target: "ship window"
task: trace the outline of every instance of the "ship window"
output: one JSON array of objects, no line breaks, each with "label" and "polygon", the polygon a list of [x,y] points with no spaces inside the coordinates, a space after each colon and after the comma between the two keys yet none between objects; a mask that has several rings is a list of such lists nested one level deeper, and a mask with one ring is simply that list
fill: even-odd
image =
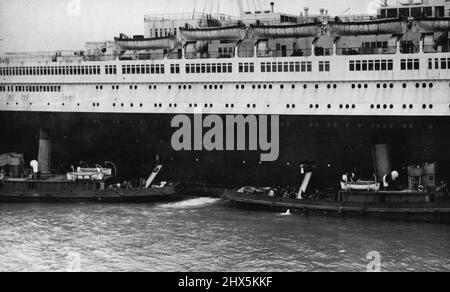
[{"label": "ship window", "polygon": [[355,70],[357,71],[361,71],[361,61],[356,61],[355,66]]},{"label": "ship window", "polygon": [[266,68],[266,64],[265,63],[261,63],[261,72],[263,73],[267,71],[265,70]]},{"label": "ship window", "polygon": [[441,59],[441,69],[447,69],[447,61],[444,57],[444,59]]},{"label": "ship window", "polygon": [[212,73],[216,73],[217,72],[217,68],[216,64],[211,64],[211,71]]},{"label": "ship window", "polygon": [[393,8],[391,9],[387,9],[387,18],[398,18],[398,12],[397,8]]},{"label": "ship window", "polygon": [[368,63],[368,71],[373,71],[374,69],[374,60],[369,60]]},{"label": "ship window", "polygon": [[388,60],[388,70],[392,71],[393,69],[393,60]]},{"label": "ship window", "polygon": [[362,63],[362,71],[367,71],[368,67],[368,61],[367,60],[363,60]]},{"label": "ship window", "polygon": [[381,63],[381,69],[382,71],[386,71],[387,67],[387,61],[386,60],[382,60]]},{"label": "ship window", "polygon": [[444,17],[445,15],[445,10],[444,6],[436,6],[435,9],[435,17]]}]

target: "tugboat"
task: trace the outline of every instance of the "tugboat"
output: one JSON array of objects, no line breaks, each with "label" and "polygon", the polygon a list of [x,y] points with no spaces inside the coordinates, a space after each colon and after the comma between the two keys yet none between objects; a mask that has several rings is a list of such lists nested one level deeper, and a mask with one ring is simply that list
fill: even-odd
[{"label": "tugboat", "polygon": [[374,159],[378,175],[381,170],[380,182],[377,182],[377,174],[374,181],[353,180],[354,176],[352,173],[343,175],[341,183],[341,189],[336,192],[323,193],[315,192],[306,193],[312,172],[307,172],[298,193],[293,193],[286,190],[279,190],[271,188],[263,188],[245,187],[238,190],[226,190],[221,197],[230,201],[237,206],[255,209],[262,209],[280,212],[326,215],[344,217],[344,216],[381,218],[393,220],[450,224],[450,195],[445,183],[436,184],[437,163],[433,163],[417,166],[408,166],[408,188],[395,187],[395,182],[399,177],[399,173],[395,171],[389,171],[389,159],[382,159],[388,157],[386,145],[376,145],[374,149]]},{"label": "tugboat", "polygon": [[141,180],[136,186],[129,183],[119,184],[113,183],[115,174],[112,169],[98,165],[94,168],[83,168],[79,167],[63,175],[52,174],[46,175],[39,173],[39,166],[36,160],[29,163],[33,170],[29,171],[24,168],[23,155],[15,154],[0,155],[0,203],[43,202],[47,203],[64,202],[91,202],[114,203],[137,203],[174,201],[182,199],[180,182],[162,182],[158,184],[153,184],[163,166],[158,165],[147,180]]}]

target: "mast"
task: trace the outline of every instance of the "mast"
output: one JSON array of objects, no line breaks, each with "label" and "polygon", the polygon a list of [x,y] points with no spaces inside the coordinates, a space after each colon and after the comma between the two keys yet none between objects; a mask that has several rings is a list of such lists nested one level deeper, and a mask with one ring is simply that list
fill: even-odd
[{"label": "mast", "polygon": [[244,15],[244,6],[242,0],[236,0],[237,2],[240,15],[240,17],[243,17]]}]

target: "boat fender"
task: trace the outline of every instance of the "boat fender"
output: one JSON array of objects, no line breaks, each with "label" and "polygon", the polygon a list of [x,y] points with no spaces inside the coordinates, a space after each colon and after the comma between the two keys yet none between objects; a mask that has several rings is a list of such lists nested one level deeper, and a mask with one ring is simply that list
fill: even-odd
[{"label": "boat fender", "polygon": [[4,174],[2,173],[0,173],[0,180],[3,180],[4,178]]}]

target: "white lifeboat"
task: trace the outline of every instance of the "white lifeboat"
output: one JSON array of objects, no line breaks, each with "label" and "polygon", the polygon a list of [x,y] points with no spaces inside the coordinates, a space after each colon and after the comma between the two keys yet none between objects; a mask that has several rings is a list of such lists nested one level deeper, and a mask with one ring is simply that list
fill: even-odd
[{"label": "white lifeboat", "polygon": [[331,35],[336,36],[368,35],[395,34],[400,34],[404,32],[403,20],[395,18],[395,19],[372,20],[353,22],[345,22],[337,21],[328,23],[329,29],[330,27]]},{"label": "white lifeboat", "polygon": [[188,42],[199,41],[226,40],[233,40],[238,41],[246,38],[248,28],[244,25],[235,25],[237,26],[219,27],[197,28],[190,28],[188,27],[179,29],[184,40]]},{"label": "white lifeboat", "polygon": [[132,38],[128,38],[122,34],[121,36],[115,39],[116,44],[120,46],[124,50],[147,50],[170,49],[174,49],[177,45],[177,41],[174,36],[154,38],[142,38],[138,37]]},{"label": "white lifeboat", "polygon": [[450,17],[446,17],[444,18],[428,18],[418,19],[417,18],[416,23],[419,28],[421,32],[435,32],[450,31]]},{"label": "white lifeboat", "polygon": [[321,23],[309,23],[305,24],[285,25],[251,25],[251,28],[256,37],[263,39],[289,38],[315,37],[321,35]]}]

